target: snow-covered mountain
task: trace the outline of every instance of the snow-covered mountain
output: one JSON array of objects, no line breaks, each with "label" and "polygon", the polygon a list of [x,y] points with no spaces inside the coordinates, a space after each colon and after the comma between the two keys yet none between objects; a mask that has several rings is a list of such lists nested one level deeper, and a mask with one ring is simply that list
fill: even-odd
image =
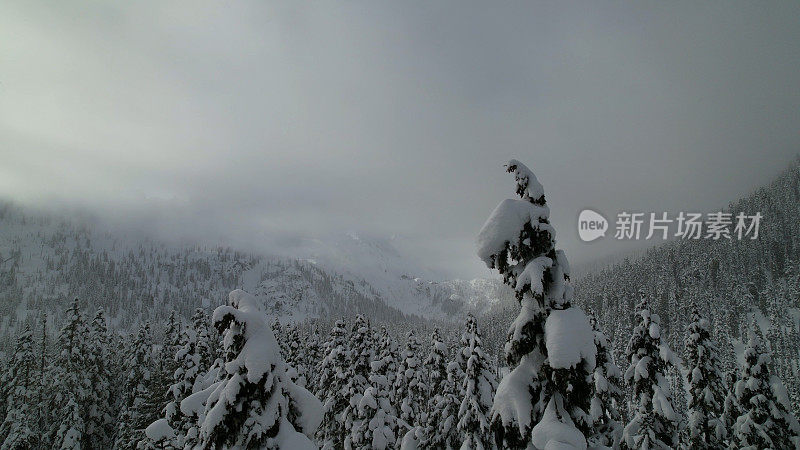
[{"label": "snow-covered mountain", "polygon": [[300,320],[307,317],[336,316],[365,313],[377,319],[392,320],[406,316],[445,320],[460,318],[468,311],[484,312],[508,293],[498,280],[441,281],[438,274],[415,263],[395,248],[392,239],[369,238],[352,233],[328,240],[308,240],[295,258],[252,253],[223,248],[171,244],[148,238],[135,238],[74,219],[32,212],[8,203],[2,203],[0,210],[0,336],[45,312],[58,316],[67,299],[76,296],[89,307],[103,306],[117,326],[128,327],[142,320],[158,320],[174,308],[187,318],[197,306],[210,307],[222,303],[231,290],[241,288],[262,298],[269,312],[285,321]]}]

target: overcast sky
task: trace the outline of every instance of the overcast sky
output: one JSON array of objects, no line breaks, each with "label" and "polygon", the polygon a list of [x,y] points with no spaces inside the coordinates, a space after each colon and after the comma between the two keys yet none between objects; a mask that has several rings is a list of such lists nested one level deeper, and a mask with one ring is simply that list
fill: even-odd
[{"label": "overcast sky", "polygon": [[546,191],[559,241],[575,264],[624,248],[618,242],[578,243],[575,221],[579,210],[589,206],[610,216],[621,210],[705,210],[722,207],[776,176],[800,151],[800,3],[795,1],[633,2],[339,2],[38,2],[25,0],[0,3],[0,196],[25,204],[77,207],[161,235],[226,242],[289,253],[301,239],[355,231],[380,236],[398,235],[405,250],[453,277],[490,276],[475,255],[473,239],[496,203],[513,195],[513,179],[500,167],[509,158],[521,159],[536,172]]}]

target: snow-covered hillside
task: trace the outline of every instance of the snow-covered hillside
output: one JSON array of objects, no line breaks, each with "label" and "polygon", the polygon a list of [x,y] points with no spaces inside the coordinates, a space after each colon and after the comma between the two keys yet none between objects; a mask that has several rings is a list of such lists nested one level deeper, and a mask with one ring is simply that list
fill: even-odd
[{"label": "snow-covered hillside", "polygon": [[58,315],[67,299],[77,296],[85,306],[104,306],[115,325],[127,328],[142,320],[159,320],[175,309],[187,318],[196,306],[213,307],[223,301],[232,289],[243,289],[269,301],[269,312],[285,321],[296,321],[308,317],[352,315],[358,311],[380,320],[409,316],[445,320],[460,318],[468,311],[483,313],[508,293],[496,280],[438,281],[436,273],[416,265],[393,247],[391,240],[369,239],[352,233],[330,241],[309,241],[302,255],[295,259],[237,251],[232,249],[168,244],[150,239],[135,238],[72,219],[33,213],[11,204],[1,204],[0,214],[0,336],[6,336],[20,323],[32,321],[43,311]]}]

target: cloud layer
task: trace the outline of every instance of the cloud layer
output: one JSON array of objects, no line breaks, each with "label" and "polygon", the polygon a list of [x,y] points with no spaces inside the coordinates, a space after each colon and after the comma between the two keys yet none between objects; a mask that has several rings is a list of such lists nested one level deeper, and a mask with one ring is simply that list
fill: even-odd
[{"label": "cloud layer", "polygon": [[401,235],[408,250],[431,266],[457,277],[488,276],[474,253],[473,238],[497,202],[512,194],[512,181],[500,168],[506,159],[517,158],[532,166],[545,186],[561,244],[577,262],[622,249],[617,243],[579,244],[575,227],[578,211],[588,206],[611,215],[620,209],[652,211],[719,208],[770,179],[798,153],[800,113],[800,3],[729,2],[699,5],[693,2],[524,3],[404,2],[184,2],[11,2],[0,5],[0,195],[26,204],[75,206],[167,236],[180,236],[290,253],[300,238],[319,238],[352,230],[386,236]]}]

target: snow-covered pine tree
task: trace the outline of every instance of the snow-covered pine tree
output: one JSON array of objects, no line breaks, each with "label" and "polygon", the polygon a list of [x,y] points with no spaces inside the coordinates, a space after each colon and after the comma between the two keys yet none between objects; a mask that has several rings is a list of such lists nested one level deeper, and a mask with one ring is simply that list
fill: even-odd
[{"label": "snow-covered pine tree", "polygon": [[35,425],[36,429],[39,434],[37,438],[40,443],[47,438],[53,410],[52,403],[52,395],[50,395],[51,380],[49,375],[52,369],[50,357],[49,337],[47,329],[47,313],[41,315],[41,328],[39,338],[37,345],[38,359],[36,371],[36,389],[37,393],[35,401],[36,415]]},{"label": "snow-covered pine tree", "polygon": [[423,405],[427,391],[426,382],[418,354],[420,345],[413,330],[408,333],[406,346],[403,352],[394,383],[394,400],[399,409],[399,418],[409,426],[414,427],[425,422],[425,416]]},{"label": "snow-covered pine tree", "polygon": [[737,419],[742,413],[742,407],[738,404],[735,392],[735,386],[738,380],[735,370],[730,372],[726,373],[725,378],[726,395],[724,400],[723,413],[721,417],[726,434],[726,439],[727,447],[731,449],[735,441],[735,440],[732,434],[733,426]]},{"label": "snow-covered pine tree", "polygon": [[338,320],[332,329],[328,340],[324,345],[325,356],[321,362],[318,370],[320,374],[318,388],[316,395],[322,400],[324,412],[322,422],[317,432],[317,439],[321,444],[322,448],[339,450],[344,448],[344,441],[348,431],[344,427],[343,413],[349,404],[349,398],[344,397],[344,389],[347,383],[349,357],[349,351],[344,321]]},{"label": "snow-covered pine tree", "polygon": [[490,417],[489,417],[496,386],[495,376],[483,351],[481,337],[477,322],[473,315],[469,314],[467,320],[465,331],[462,337],[462,354],[466,362],[466,369],[463,382],[463,391],[464,395],[459,410],[457,428],[463,439],[461,450],[479,450],[495,448],[495,440],[490,427]]},{"label": "snow-covered pine tree", "polygon": [[306,376],[306,387],[312,388],[318,385],[318,374],[316,370],[317,367],[324,356],[322,350],[318,326],[312,322],[312,324],[305,339],[306,344],[303,349],[302,353],[304,358],[302,362]]},{"label": "snow-covered pine tree", "polygon": [[459,449],[464,441],[463,437],[458,428],[459,412],[463,397],[463,389],[464,373],[457,362],[451,360],[446,367],[446,378],[440,383],[439,392],[436,396],[436,401],[429,414],[430,420],[436,423],[437,428],[432,430],[426,430],[425,439],[421,445],[425,448],[433,448],[449,450]]},{"label": "snow-covered pine tree", "polygon": [[322,405],[311,393],[291,382],[286,373],[286,365],[280,355],[279,346],[271,329],[265,319],[265,314],[256,298],[240,289],[229,294],[228,304],[216,308],[212,317],[214,325],[223,336],[225,360],[220,382],[208,397],[204,420],[200,427],[200,448],[315,449],[309,437],[313,436],[320,422]]},{"label": "snow-covered pine tree", "polygon": [[397,374],[398,360],[398,345],[394,338],[389,333],[385,325],[382,325],[379,332],[374,339],[377,343],[377,348],[375,357],[371,365],[371,373],[383,376],[386,378],[389,384],[389,395],[390,401],[394,401],[393,394],[393,385]]},{"label": "snow-covered pine tree", "polygon": [[[182,401],[191,395],[196,382],[200,375],[201,355],[197,330],[191,327],[185,327],[181,333],[180,347],[174,356],[177,366],[173,376],[173,382],[169,389],[168,393],[170,400],[164,410],[166,422],[172,431],[174,438],[174,445],[179,448],[183,448],[186,434],[193,424],[193,417],[189,417],[183,414],[180,407]],[[154,431],[167,429],[162,425],[155,428]]]},{"label": "snow-covered pine tree", "polygon": [[67,310],[65,316],[65,323],[60,331],[58,339],[59,354],[56,359],[53,378],[55,383],[56,403],[59,407],[59,412],[54,415],[60,421],[55,436],[55,444],[62,449],[80,449],[89,436],[86,432],[86,402],[92,387],[86,370],[88,359],[87,343],[86,341],[88,332],[85,318],[80,309],[76,297]]},{"label": "snow-covered pine tree", "polygon": [[[175,357],[176,353],[182,346],[182,331],[184,326],[176,311],[172,309],[164,326],[164,336],[161,351],[162,358],[160,360],[161,366],[161,371],[171,382],[174,371],[178,368],[178,363]],[[163,399],[164,405],[168,400],[169,396],[165,390]]]},{"label": "snow-covered pine tree", "polygon": [[216,342],[218,341],[216,330],[212,330],[209,325],[211,321],[209,316],[205,309],[201,308],[197,308],[191,318],[191,327],[195,332],[195,350],[199,356],[199,360],[198,365],[199,369],[199,373],[206,373],[214,363],[217,357],[218,351]]},{"label": "snow-covered pine tree", "polygon": [[389,334],[385,326],[381,326],[381,330],[373,336],[373,341],[377,343],[377,348],[370,364],[369,384],[359,401],[357,406],[358,416],[358,421],[355,427],[350,432],[350,441],[353,449],[396,449],[398,422],[397,413],[390,399],[393,389],[391,381],[396,374],[397,360],[397,351],[396,344]]},{"label": "snow-covered pine tree", "polygon": [[397,422],[396,410],[392,405],[389,398],[392,387],[386,376],[388,372],[388,366],[392,363],[391,358],[385,358],[375,357],[371,364],[371,371],[369,377],[369,384],[364,393],[359,397],[357,406],[358,418],[350,433],[350,447],[359,450],[368,450],[373,449],[380,450],[396,448],[396,432],[398,427]]},{"label": "snow-covered pine tree", "polygon": [[587,439],[590,446],[602,446],[614,448],[618,448],[623,429],[623,419],[620,411],[623,407],[624,391],[622,387],[622,375],[613,358],[613,354],[608,347],[608,341],[604,333],[598,327],[593,315],[590,319],[594,332],[596,351],[596,367],[593,375],[594,393],[591,404],[592,428],[593,432]]},{"label": "snow-covered pine tree", "polygon": [[[183,448],[187,450],[195,450],[198,446],[200,435],[200,426],[205,422],[206,404],[208,399],[222,381],[224,359],[218,358],[205,374],[198,377],[194,384],[193,393],[180,402],[180,411],[189,426],[185,433],[179,431],[183,440]],[[163,425],[158,427],[168,435],[169,431]],[[156,435],[159,433],[152,433]]]},{"label": "snow-covered pine tree", "polygon": [[114,375],[109,364],[110,338],[104,311],[101,307],[96,312],[92,321],[89,325],[88,355],[87,368],[90,384],[92,388],[87,399],[87,415],[86,430],[90,448],[108,448],[114,431],[113,422],[113,404],[114,400],[111,396],[113,379]]},{"label": "snow-covered pine tree", "polygon": [[726,432],[722,417],[726,390],[723,383],[723,375],[720,369],[719,352],[712,339],[709,322],[705,317],[701,317],[696,305],[693,307],[691,322],[687,331],[685,349],[686,353],[685,362],[687,366],[686,381],[688,388],[687,397],[689,437],[689,446],[694,449],[714,449],[723,447]]},{"label": "snow-covered pine tree", "polygon": [[35,378],[37,363],[33,348],[33,339],[30,326],[26,326],[18,338],[15,347],[4,382],[4,389],[7,393],[6,402],[7,411],[4,419],[0,424],[0,448],[4,450],[22,450],[32,448],[37,440],[37,433],[36,412],[34,403],[37,384]]},{"label": "snow-covered pine tree", "polygon": [[629,365],[625,373],[625,379],[633,388],[633,398],[630,408],[633,416],[624,429],[621,444],[622,449],[672,449],[678,446],[678,427],[679,419],[673,407],[670,386],[665,374],[670,367],[679,365],[677,359],[661,338],[660,317],[649,309],[647,298],[642,294],[637,310],[638,321],[626,349]]},{"label": "snow-covered pine tree", "polygon": [[447,348],[442,339],[439,328],[435,328],[432,334],[430,351],[424,362],[426,374],[428,391],[426,394],[427,399],[426,406],[426,412],[429,417],[427,427],[432,431],[438,428],[437,418],[431,417],[429,413],[433,410],[438,402],[437,397],[441,395],[442,391],[442,384],[446,382],[447,374]]},{"label": "snow-covered pine tree", "polygon": [[285,354],[282,353],[289,368],[289,374],[292,381],[301,386],[305,387],[307,383],[306,380],[305,359],[306,357],[303,342],[300,338],[300,333],[296,324],[290,324],[283,328],[285,336],[284,339],[286,343],[284,347],[285,349]]},{"label": "snow-covered pine tree", "polygon": [[739,449],[757,450],[764,449],[781,449],[800,448],[800,427],[797,420],[789,411],[789,401],[786,389],[780,379],[771,374],[771,356],[764,344],[755,324],[751,330],[748,343],[744,350],[743,361],[740,376],[733,389],[736,403],[741,410],[733,423],[731,442],[732,446]]},{"label": "snow-covered pine tree", "polygon": [[527,448],[531,442],[538,447],[557,444],[581,448],[587,446],[584,434],[589,432],[590,420],[588,413],[591,396],[591,374],[594,370],[595,352],[591,327],[584,313],[579,309],[571,306],[572,288],[569,282],[569,264],[563,252],[555,249],[555,232],[549,221],[549,211],[542,186],[531,171],[517,160],[510,160],[505,169],[515,176],[516,192],[522,199],[507,199],[499,204],[482,228],[477,239],[477,255],[491,268],[499,270],[505,284],[513,288],[521,310],[510,327],[505,348],[506,362],[513,370],[499,383],[493,406],[492,423],[500,446],[504,448]]},{"label": "snow-covered pine tree", "polygon": [[286,337],[284,333],[284,328],[281,323],[277,315],[273,320],[270,326],[273,333],[274,334],[279,345],[280,351],[283,358],[286,359],[286,355],[289,353],[289,349]]},{"label": "snow-covered pine tree", "polygon": [[[345,429],[350,430],[358,428],[359,415],[364,415],[359,410],[362,397],[370,386],[369,379],[371,368],[371,363],[374,357],[374,345],[370,325],[364,316],[359,314],[351,328],[349,340],[350,344],[349,363],[347,367],[347,380],[344,390],[344,396],[349,399],[342,416]],[[350,446],[351,436],[347,436],[345,440],[345,447]],[[372,396],[378,393],[370,390]]]},{"label": "snow-covered pine tree", "polygon": [[123,383],[124,389],[120,404],[120,414],[118,418],[113,449],[134,449],[139,441],[145,437],[144,430],[152,422],[146,413],[149,390],[152,385],[152,335],[149,322],[144,322],[138,328],[132,344],[130,353],[124,362],[123,367],[125,378]]},{"label": "snow-covered pine tree", "polygon": [[169,388],[173,380],[174,373],[178,367],[175,358],[180,341],[181,323],[173,313],[168,318],[163,329],[165,330],[163,345],[155,345],[151,346],[150,378],[144,394],[144,400],[136,410],[140,417],[137,432],[141,439],[137,444],[138,449],[146,449],[153,445],[152,440],[146,438],[146,428],[164,416],[165,407],[171,399]]}]

